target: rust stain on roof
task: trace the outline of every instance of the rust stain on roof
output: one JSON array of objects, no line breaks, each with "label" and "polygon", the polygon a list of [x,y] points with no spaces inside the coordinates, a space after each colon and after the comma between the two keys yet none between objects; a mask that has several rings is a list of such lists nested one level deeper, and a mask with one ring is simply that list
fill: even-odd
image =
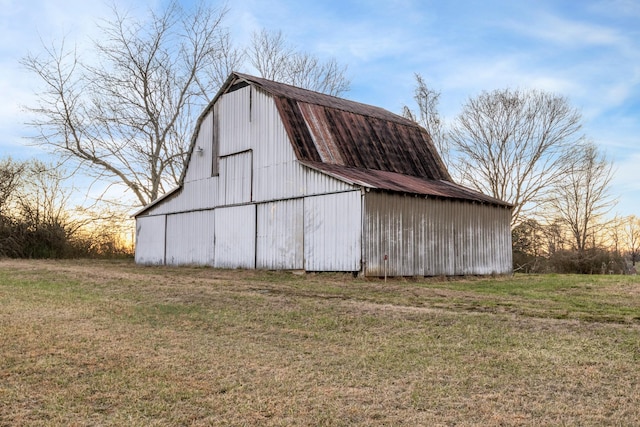
[{"label": "rust stain on roof", "polygon": [[298,103],[298,105],[307,125],[314,143],[322,161],[333,164],[345,164],[344,160],[329,126],[326,119],[323,108],[306,103]]}]

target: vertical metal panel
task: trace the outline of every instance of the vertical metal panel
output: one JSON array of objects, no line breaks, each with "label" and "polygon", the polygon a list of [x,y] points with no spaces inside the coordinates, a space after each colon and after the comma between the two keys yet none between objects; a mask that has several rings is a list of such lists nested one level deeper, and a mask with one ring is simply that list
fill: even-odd
[{"label": "vertical metal panel", "polygon": [[184,179],[185,182],[206,178],[212,176],[212,160],[216,153],[213,145],[214,141],[213,133],[214,129],[213,111],[211,111],[204,119],[201,123],[198,132],[195,144],[194,151],[190,157],[186,173]]},{"label": "vertical metal panel", "polygon": [[256,167],[262,167],[266,166],[292,162],[297,160],[283,124],[282,120],[272,97],[260,90],[254,90],[252,97],[251,138],[253,142],[251,148],[256,152]]},{"label": "vertical metal panel", "polygon": [[[365,236],[366,270],[369,275],[377,275],[381,276],[385,274],[385,268],[388,275],[397,276],[415,276],[415,261],[420,252],[414,242],[420,239],[420,221],[415,218],[413,204],[415,198],[410,196],[393,196],[392,200],[384,200],[384,196],[376,193],[368,193],[365,197]],[[386,206],[386,202],[392,203],[394,206]]]},{"label": "vertical metal panel", "polygon": [[364,231],[366,274],[373,276],[384,275],[384,254],[388,255],[387,270],[388,275],[454,275],[508,273],[511,267],[510,211],[506,208],[449,200],[420,198],[380,193],[366,193],[365,199]]},{"label": "vertical metal panel", "polygon": [[283,124],[272,97],[260,90],[254,90],[252,97],[252,126],[251,130],[252,148],[254,152],[254,201],[267,201],[299,197],[304,195],[304,169],[299,165]]},{"label": "vertical metal panel", "polygon": [[246,151],[240,153],[220,158],[219,202],[220,206],[247,203],[252,200],[252,151]]},{"label": "vertical metal panel", "polygon": [[215,224],[215,255],[214,266],[220,268],[255,268],[256,240],[256,205],[246,205],[216,209]]},{"label": "vertical metal panel", "polygon": [[211,210],[207,210],[168,215],[167,219],[166,236],[167,240],[166,255],[166,264],[171,265],[183,265],[187,264],[202,265],[214,265],[214,237],[215,211]]},{"label": "vertical metal panel", "polygon": [[219,177],[216,176],[184,184],[183,193],[178,207],[182,210],[180,211],[198,209],[211,209],[219,205],[219,184],[218,186]]},{"label": "vertical metal panel", "polygon": [[305,270],[310,271],[359,271],[361,267],[361,220],[362,216],[361,193],[357,191],[309,197],[304,198],[304,240]]},{"label": "vertical metal panel", "polygon": [[136,219],[136,235],[135,258],[136,263],[145,264],[164,264],[165,258],[165,224],[166,218],[163,214],[156,216],[141,216]]},{"label": "vertical metal panel", "polygon": [[219,155],[223,156],[250,149],[251,147],[250,131],[251,125],[251,93],[252,89],[249,85],[245,87],[223,95],[218,100],[218,114],[219,126],[218,130],[219,142]]},{"label": "vertical metal panel", "polygon": [[304,269],[304,243],[303,198],[291,200],[259,204],[257,209],[256,268],[273,269]]}]

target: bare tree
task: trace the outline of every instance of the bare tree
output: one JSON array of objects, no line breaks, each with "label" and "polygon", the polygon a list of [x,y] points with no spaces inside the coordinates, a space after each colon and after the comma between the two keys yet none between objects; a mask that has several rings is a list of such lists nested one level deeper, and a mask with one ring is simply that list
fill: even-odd
[{"label": "bare tree", "polygon": [[208,70],[209,79],[214,82],[216,86],[221,87],[232,72],[240,70],[245,62],[246,56],[244,49],[237,48],[233,45],[230,34],[227,32],[221,32],[218,36],[219,47],[220,47],[217,60],[213,62]]},{"label": "bare tree", "polygon": [[631,261],[634,267],[639,260],[640,262],[640,219],[633,215],[623,219],[623,237],[627,252]]},{"label": "bare tree", "polygon": [[113,7],[114,18],[102,26],[102,37],[95,42],[96,60],[92,63],[83,61],[76,51],[65,46],[64,42],[59,46],[45,47],[44,56],[27,55],[21,63],[44,84],[37,106],[28,108],[36,117],[32,124],[39,132],[35,142],[52,148],[63,157],[79,163],[86,172],[98,179],[105,179],[123,185],[134,194],[140,206],[153,201],[169,186],[175,186],[184,167],[187,146],[194,118],[217,90],[219,82],[212,70],[227,58],[229,64],[234,65],[225,27],[221,26],[227,10],[208,7],[201,3],[193,9],[185,10],[174,0],[159,14],[152,11],[144,20],[136,20]]},{"label": "bare tree", "polygon": [[257,70],[261,77],[336,96],[340,95],[349,90],[350,82],[345,75],[346,67],[340,66],[335,59],[324,61],[306,52],[298,51],[287,43],[281,31],[271,32],[264,29],[262,31],[253,33],[251,44],[247,50],[248,59],[253,67]]},{"label": "bare tree", "polygon": [[616,255],[620,255],[621,251],[621,246],[624,244],[623,239],[623,229],[627,218],[621,218],[616,215],[613,219],[608,222],[606,237],[609,246],[611,251]]},{"label": "bare tree", "polygon": [[415,76],[416,82],[416,87],[414,91],[414,99],[418,108],[418,113],[414,112],[410,107],[404,106],[403,111],[403,115],[407,118],[419,124],[426,129],[446,166],[450,166],[450,148],[445,129],[444,123],[440,116],[438,109],[440,93],[428,87],[422,76],[416,72]]},{"label": "bare tree", "polygon": [[172,0],[160,14],[153,11],[145,19],[137,20],[113,7],[113,19],[104,22],[101,35],[95,42],[95,61],[85,61],[76,50],[67,48],[64,41],[59,45],[43,46],[43,55],[27,55],[21,63],[43,83],[37,105],[28,108],[36,117],[30,124],[39,130],[34,142],[51,148],[65,159],[77,163],[82,170],[98,180],[121,185],[132,192],[141,206],[156,199],[170,187],[177,185],[185,164],[188,144],[196,117],[232,71],[241,68],[248,58],[262,76],[319,91],[336,95],[348,90],[349,82],[345,76],[345,70],[333,60],[322,62],[310,54],[298,52],[288,47],[280,33],[257,32],[248,55],[233,45],[229,32],[223,25],[227,9],[207,7],[203,2],[190,9],[184,9],[177,0]]},{"label": "bare tree", "polygon": [[584,252],[590,241],[594,241],[598,228],[603,226],[603,222],[597,221],[613,207],[614,201],[608,192],[610,183],[613,177],[612,164],[601,154],[593,143],[588,143],[579,150],[570,165],[566,174],[556,181],[553,191],[554,196],[550,202],[553,212],[570,231],[575,249],[579,252]]},{"label": "bare tree", "polygon": [[513,204],[512,226],[518,223],[522,215],[532,209],[547,196],[546,190],[562,176],[567,169],[568,160],[581,142],[581,116],[578,111],[570,106],[566,98],[541,91],[525,91],[505,89],[482,93],[475,98],[470,98],[450,130],[451,145],[456,155],[453,165],[462,182],[484,193]]},{"label": "bare tree", "polygon": [[16,195],[16,191],[20,185],[27,165],[23,162],[16,161],[10,158],[3,158],[0,162],[0,222],[9,215],[9,212],[12,202]]},{"label": "bare tree", "polygon": [[[69,175],[63,166],[32,159],[18,162],[7,158],[0,161],[0,177],[10,179],[0,181],[0,195],[7,195],[2,200],[0,215],[0,256],[19,257],[45,257],[50,258],[86,256],[125,256],[131,253],[131,220],[128,213],[122,209],[113,210],[113,206],[102,204],[98,211],[95,206],[91,208],[72,206],[74,191],[68,184]],[[8,187],[10,183],[11,191],[5,191]]]}]

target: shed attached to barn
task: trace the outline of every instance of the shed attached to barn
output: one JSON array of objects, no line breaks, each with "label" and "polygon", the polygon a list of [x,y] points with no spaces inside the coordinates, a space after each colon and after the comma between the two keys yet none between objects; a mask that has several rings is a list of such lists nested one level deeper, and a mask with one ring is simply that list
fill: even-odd
[{"label": "shed attached to barn", "polygon": [[178,187],[136,213],[136,262],[144,264],[207,265],[214,267],[358,272],[368,276],[382,276],[386,270],[390,276],[476,275],[509,273],[512,267],[510,220],[511,205],[453,183],[427,132],[415,123],[383,109],[243,74],[233,73],[198,120],[188,155],[188,163]]}]

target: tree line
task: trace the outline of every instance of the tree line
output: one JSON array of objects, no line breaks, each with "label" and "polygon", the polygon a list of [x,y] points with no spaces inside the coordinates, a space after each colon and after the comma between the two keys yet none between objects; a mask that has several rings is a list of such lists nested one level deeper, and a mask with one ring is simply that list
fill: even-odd
[{"label": "tree line", "polygon": [[2,158],[0,162],[0,257],[23,258],[119,257],[131,256],[133,250],[130,233],[126,225],[126,214],[120,211],[108,209],[103,205],[90,208],[71,206],[73,189],[66,186],[67,179],[64,168],[37,160],[17,161],[10,158]]},{"label": "tree line", "polygon": [[[40,54],[28,54],[21,63],[43,84],[36,104],[28,108],[34,119],[29,123],[37,133],[33,141],[57,154],[60,161],[69,162],[96,180],[121,186],[138,207],[148,204],[176,185],[185,166],[190,138],[197,115],[219,89],[230,72],[247,70],[259,76],[338,96],[350,89],[346,69],[333,58],[323,59],[290,45],[280,31],[256,30],[247,46],[236,46],[226,25],[227,7],[216,7],[200,3],[189,9],[174,0],[161,10],[151,10],[145,19],[137,19],[114,7],[112,18],[103,23],[88,60],[63,42],[44,46]],[[617,262],[615,271],[628,271],[627,262],[636,262],[633,247],[609,245],[614,241],[623,244],[624,224],[633,222],[632,217],[616,223],[606,219],[616,200],[608,192],[613,173],[611,163],[595,144],[582,133],[582,116],[566,97],[539,90],[504,89],[485,92],[468,99],[455,119],[447,123],[438,112],[439,93],[428,86],[423,76],[416,74],[415,107],[404,107],[404,115],[426,127],[455,181],[511,204],[515,271],[602,272]],[[614,233],[619,239],[603,238]]]}]

